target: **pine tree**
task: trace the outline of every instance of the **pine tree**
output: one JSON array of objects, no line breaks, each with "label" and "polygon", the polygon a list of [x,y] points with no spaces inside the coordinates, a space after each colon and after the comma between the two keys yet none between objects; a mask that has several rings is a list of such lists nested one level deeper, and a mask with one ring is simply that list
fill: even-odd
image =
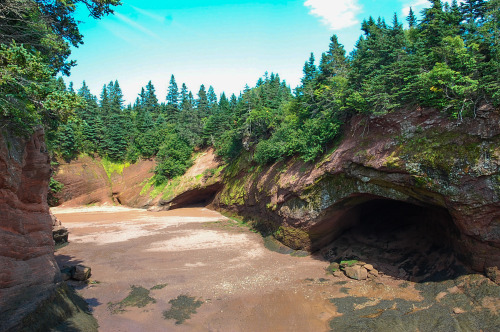
[{"label": "pine tree", "polygon": [[201,117],[205,117],[208,116],[209,108],[207,94],[205,88],[206,87],[202,84],[200,87],[198,94],[198,99],[196,100],[196,104],[197,110]]},{"label": "pine tree", "polygon": [[208,93],[207,91],[208,106],[209,110],[209,114],[213,114],[216,112],[218,104],[217,103],[217,95],[215,94],[213,86],[209,86]]},{"label": "pine tree", "polygon": [[155,88],[151,81],[150,80],[146,86],[146,90],[144,94],[144,106],[152,115],[157,116],[159,112],[159,106],[158,99],[155,93]]},{"label": "pine tree", "polygon": [[171,75],[171,77],[166,98],[167,102],[167,117],[168,121],[172,123],[175,122],[179,109],[179,93],[177,83],[176,83],[174,75]]},{"label": "pine tree", "polygon": [[99,142],[102,140],[102,123],[96,96],[92,95],[84,80],[81,87],[77,93],[85,100],[86,104],[84,108],[78,108],[76,112],[78,116],[82,121],[82,140],[81,145],[84,152],[93,153],[98,151]]},{"label": "pine tree", "polygon": [[303,88],[313,82],[316,78],[318,71],[315,62],[314,54],[312,53],[311,52],[309,59],[304,65],[303,71],[304,75],[302,79],[301,80]]},{"label": "pine tree", "polygon": [[[103,88],[101,103],[101,108],[105,105],[108,109],[108,113],[104,119],[104,125],[105,127],[103,145],[103,154],[113,160],[118,161],[122,161],[127,153],[128,139],[128,129],[129,127],[128,120],[122,112],[123,102],[123,95],[120,87],[118,81],[110,82],[107,87]],[[105,96],[106,100],[103,99]]]},{"label": "pine tree", "polygon": [[329,50],[325,53],[322,54],[322,56],[319,67],[320,73],[320,80],[324,81],[326,79],[337,75],[341,75],[343,76],[347,74],[348,66],[344,47],[339,43],[336,35],[333,35],[330,40]]},{"label": "pine tree", "polygon": [[174,75],[172,73],[171,78],[169,84],[166,100],[167,100],[167,105],[169,105],[172,107],[177,108],[178,106],[178,99],[179,93],[177,83],[176,83]]},{"label": "pine tree", "polygon": [[486,11],[486,0],[464,0],[460,5],[460,11],[463,17],[467,24],[477,24],[483,21]]},{"label": "pine tree", "polygon": [[409,13],[406,19],[408,23],[410,29],[416,27],[417,23],[417,19],[414,13],[414,12],[410,6],[410,8]]}]

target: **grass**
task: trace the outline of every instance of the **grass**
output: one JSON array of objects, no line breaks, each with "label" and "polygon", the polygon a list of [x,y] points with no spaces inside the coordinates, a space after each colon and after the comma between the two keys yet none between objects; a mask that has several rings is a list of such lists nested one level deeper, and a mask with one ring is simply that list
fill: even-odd
[{"label": "grass", "polygon": [[196,297],[190,297],[186,295],[180,295],[175,299],[170,300],[171,308],[163,312],[164,319],[173,319],[177,325],[184,323],[186,320],[191,318],[191,315],[196,313],[196,309],[200,307],[203,303],[203,301],[194,299]]}]

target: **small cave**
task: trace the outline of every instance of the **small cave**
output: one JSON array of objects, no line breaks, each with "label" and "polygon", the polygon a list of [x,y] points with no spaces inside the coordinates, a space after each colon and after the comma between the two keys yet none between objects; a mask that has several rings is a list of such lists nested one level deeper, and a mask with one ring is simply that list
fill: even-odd
[{"label": "small cave", "polygon": [[168,202],[170,205],[170,209],[173,209],[185,207],[204,207],[210,204],[214,199],[217,193],[221,189],[221,185],[217,183],[213,185],[202,188],[193,189],[183,193],[174,198],[172,201]]},{"label": "small cave", "polygon": [[117,204],[122,205],[122,203],[119,196],[121,194],[118,192],[113,192],[112,194],[112,198],[114,202],[119,203]]},{"label": "small cave", "polygon": [[358,260],[371,264],[376,267],[378,271],[396,278],[417,282],[440,281],[454,278],[467,272],[465,266],[458,260],[454,250],[454,245],[459,238],[460,234],[447,210],[438,206],[418,205],[400,201],[378,198],[374,198],[353,206],[347,210],[336,220],[335,224],[344,226],[343,233],[321,250],[322,255],[331,262],[337,262],[351,260]]}]

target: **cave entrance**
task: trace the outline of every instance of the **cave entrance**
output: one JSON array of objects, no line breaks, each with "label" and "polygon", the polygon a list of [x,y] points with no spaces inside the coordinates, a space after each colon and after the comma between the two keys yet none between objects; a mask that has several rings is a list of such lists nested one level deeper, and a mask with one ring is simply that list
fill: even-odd
[{"label": "cave entrance", "polygon": [[219,183],[202,188],[197,188],[190,190],[175,197],[172,201],[168,202],[170,205],[170,209],[173,209],[185,207],[204,207],[210,204],[214,199],[217,193],[221,189],[221,185]]},{"label": "cave entrance", "polygon": [[459,232],[454,223],[450,214],[446,209],[435,206],[413,204],[389,199],[375,198],[353,206],[345,211],[335,222],[339,225],[344,225],[345,231],[325,248],[321,251],[329,261],[358,260],[374,265],[381,272],[394,277],[418,282],[443,280],[453,278],[465,272],[465,268],[457,259],[453,249],[456,242],[459,237]]}]

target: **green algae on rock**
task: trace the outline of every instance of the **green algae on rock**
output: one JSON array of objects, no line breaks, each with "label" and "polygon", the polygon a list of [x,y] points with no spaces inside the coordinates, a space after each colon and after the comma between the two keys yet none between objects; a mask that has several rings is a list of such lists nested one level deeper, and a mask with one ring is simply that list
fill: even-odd
[{"label": "green algae on rock", "polygon": [[184,323],[186,320],[191,318],[191,315],[196,313],[196,309],[200,307],[204,302],[200,300],[196,300],[195,297],[190,297],[186,295],[180,295],[175,299],[170,300],[171,308],[163,312],[164,319],[173,319],[177,325]]}]

